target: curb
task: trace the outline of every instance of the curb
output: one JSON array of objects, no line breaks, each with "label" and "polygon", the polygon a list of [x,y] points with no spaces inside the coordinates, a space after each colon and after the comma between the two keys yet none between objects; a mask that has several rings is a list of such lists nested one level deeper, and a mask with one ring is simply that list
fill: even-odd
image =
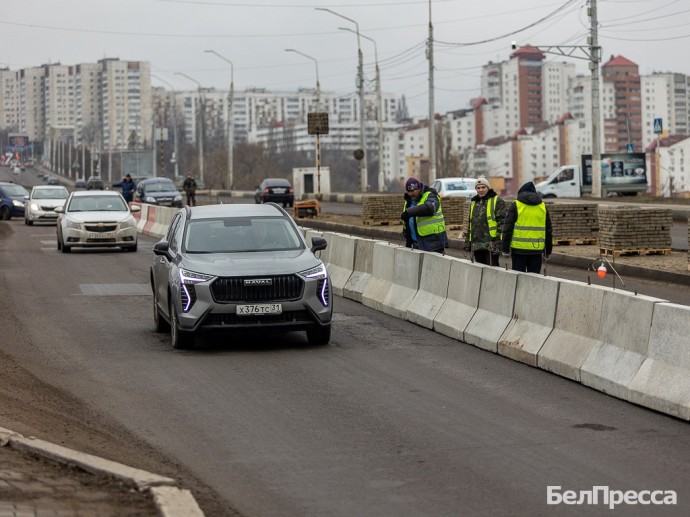
[{"label": "curb", "polygon": [[141,492],[148,492],[151,496],[162,517],[203,517],[203,513],[189,490],[177,488],[174,479],[151,473],[109,460],[67,448],[42,440],[31,437],[27,438],[13,431],[0,427],[0,446],[7,446],[17,450],[30,453],[56,462],[79,468],[93,474],[103,475],[120,481],[127,485],[135,488]]}]

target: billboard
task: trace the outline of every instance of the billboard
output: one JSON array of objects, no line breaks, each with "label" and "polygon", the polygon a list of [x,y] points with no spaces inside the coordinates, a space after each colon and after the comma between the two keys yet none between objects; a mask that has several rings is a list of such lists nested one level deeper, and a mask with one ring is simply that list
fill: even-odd
[{"label": "billboard", "polygon": [[[646,157],[645,153],[621,153],[617,154],[601,154],[601,182],[602,186],[642,185],[647,185],[646,166]],[[591,155],[582,155],[583,186],[592,186],[592,174]]]},{"label": "billboard", "polygon": [[29,138],[28,134],[18,133],[8,133],[8,147],[14,150],[21,150],[29,145]]}]

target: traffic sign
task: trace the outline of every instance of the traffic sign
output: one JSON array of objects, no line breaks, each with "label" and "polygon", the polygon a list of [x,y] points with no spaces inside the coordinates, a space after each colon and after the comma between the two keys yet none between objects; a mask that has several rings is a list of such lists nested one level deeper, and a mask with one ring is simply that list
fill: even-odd
[{"label": "traffic sign", "polygon": [[307,114],[308,116],[308,134],[313,135],[325,135],[329,134],[329,127],[328,112],[312,112]]},{"label": "traffic sign", "polygon": [[634,145],[632,143],[628,143],[627,146],[627,152],[629,153],[633,153],[634,151]]},{"label": "traffic sign", "polygon": [[660,135],[663,131],[663,127],[662,118],[655,118],[654,121],[654,134]]}]

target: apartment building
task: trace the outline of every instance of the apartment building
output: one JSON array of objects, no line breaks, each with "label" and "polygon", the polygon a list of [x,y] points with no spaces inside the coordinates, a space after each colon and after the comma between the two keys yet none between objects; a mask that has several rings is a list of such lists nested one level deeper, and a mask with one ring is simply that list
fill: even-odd
[{"label": "apartment building", "polygon": [[642,135],[642,112],[640,91],[641,87],[638,65],[620,55],[611,57],[602,67],[602,100],[604,148],[602,152],[625,152],[630,149],[640,152],[643,148]]},{"label": "apartment building", "polygon": [[690,80],[687,75],[675,73],[656,73],[646,76],[641,76],[642,126],[642,140],[644,149],[658,137],[654,132],[654,119],[662,118],[663,129],[666,134],[677,135],[687,135],[690,127],[690,88],[687,84]]}]

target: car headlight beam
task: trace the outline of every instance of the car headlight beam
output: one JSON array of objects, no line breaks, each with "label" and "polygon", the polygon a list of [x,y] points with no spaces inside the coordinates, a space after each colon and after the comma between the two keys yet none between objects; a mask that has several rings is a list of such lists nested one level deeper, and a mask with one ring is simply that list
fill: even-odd
[{"label": "car headlight beam", "polygon": [[327,271],[325,266],[322,262],[319,265],[313,268],[297,273],[301,276],[305,278],[316,279],[323,279],[327,278]]},{"label": "car headlight beam", "polygon": [[210,281],[216,278],[212,275],[195,272],[187,270],[181,268],[179,271],[180,280],[182,284],[193,284]]}]

